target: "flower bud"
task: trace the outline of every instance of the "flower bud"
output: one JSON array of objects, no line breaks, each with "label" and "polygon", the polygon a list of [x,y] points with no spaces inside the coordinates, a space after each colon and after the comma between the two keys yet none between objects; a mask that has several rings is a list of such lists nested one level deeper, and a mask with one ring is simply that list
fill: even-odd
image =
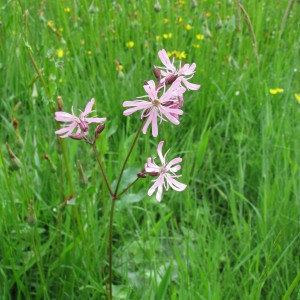
[{"label": "flower bud", "polygon": [[196,8],[198,5],[197,1],[196,0],[192,0],[190,5],[191,5],[192,8]]},{"label": "flower bud", "polygon": [[172,75],[167,76],[165,80],[165,83],[166,85],[171,84],[179,77],[176,75],[170,74]]},{"label": "flower bud", "polygon": [[146,178],[146,173],[144,172],[138,172],[137,175],[139,178]]},{"label": "flower bud", "polygon": [[117,76],[119,80],[123,80],[125,77],[125,76],[122,70],[118,70],[118,75]]},{"label": "flower bud", "polygon": [[155,177],[159,175],[159,173],[157,172],[147,172],[148,175],[152,177]]},{"label": "flower bud", "polygon": [[28,212],[26,216],[26,221],[28,224],[32,226],[36,224],[37,220],[37,219],[34,208],[34,204],[32,200],[30,200],[29,205]]},{"label": "flower bud", "polygon": [[159,81],[161,77],[160,71],[157,67],[154,67],[153,70],[153,72],[155,76]]},{"label": "flower bud", "polygon": [[6,147],[8,151],[8,153],[10,157],[10,164],[9,168],[12,172],[13,171],[20,169],[22,165],[21,161],[17,158],[10,148],[8,144],[9,143],[6,143]]},{"label": "flower bud", "polygon": [[50,158],[47,154],[44,154],[44,157],[49,163],[51,170],[52,173],[55,173],[57,169],[56,167]]},{"label": "flower bud", "polygon": [[98,138],[100,133],[105,129],[105,123],[98,125],[95,130],[94,135],[94,136],[96,140]]},{"label": "flower bud", "polygon": [[18,146],[22,147],[24,144],[23,140],[20,134],[18,127],[19,122],[13,117],[12,116],[12,121],[15,133],[15,142],[16,146]]},{"label": "flower bud", "polygon": [[75,140],[81,140],[85,138],[85,136],[84,135],[80,133],[75,133],[77,134],[70,134],[69,137]]},{"label": "flower bud", "polygon": [[57,98],[58,110],[61,111],[63,110],[63,101],[61,96],[58,96]]},{"label": "flower bud", "polygon": [[154,4],[154,10],[155,12],[159,12],[161,10],[161,6],[158,0],[156,0]]}]

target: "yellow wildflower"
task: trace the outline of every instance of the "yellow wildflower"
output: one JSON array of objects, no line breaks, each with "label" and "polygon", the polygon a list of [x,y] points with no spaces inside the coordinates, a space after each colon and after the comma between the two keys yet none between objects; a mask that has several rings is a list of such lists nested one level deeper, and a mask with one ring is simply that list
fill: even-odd
[{"label": "yellow wildflower", "polygon": [[196,37],[197,40],[204,40],[204,38],[205,38],[203,34],[197,34]]},{"label": "yellow wildflower", "polygon": [[69,7],[67,7],[63,10],[68,13],[71,11]]},{"label": "yellow wildflower", "polygon": [[92,55],[92,51],[88,50],[90,51],[87,51],[88,56],[89,55]]},{"label": "yellow wildflower", "polygon": [[295,93],[294,95],[296,99],[298,102],[299,104],[300,102],[300,94]]},{"label": "yellow wildflower", "polygon": [[281,93],[285,90],[281,88],[274,88],[276,89],[271,89],[269,90],[270,94],[275,95],[279,93]]},{"label": "yellow wildflower", "polygon": [[54,22],[49,20],[47,23],[47,25],[49,28],[53,28],[54,26]]},{"label": "yellow wildflower", "polygon": [[169,22],[168,18],[164,18],[164,24],[167,24]]},{"label": "yellow wildflower", "polygon": [[186,54],[185,51],[180,51],[182,52],[174,50],[171,52],[167,52],[167,55],[170,56],[168,57],[173,56],[178,59],[182,59],[186,58]]},{"label": "yellow wildflower", "polygon": [[63,58],[64,54],[64,52],[62,48],[58,48],[60,49],[57,49],[57,54],[58,58]]},{"label": "yellow wildflower", "polygon": [[163,34],[163,37],[164,39],[168,39],[172,38],[172,33],[167,33],[169,34]]},{"label": "yellow wildflower", "polygon": [[212,13],[208,12],[205,14],[206,18],[208,18],[212,15],[210,14]]},{"label": "yellow wildflower", "polygon": [[134,47],[134,42],[132,41],[128,41],[130,42],[126,42],[126,47],[131,49],[132,48]]},{"label": "yellow wildflower", "polygon": [[187,24],[185,28],[187,29],[185,30],[191,30],[192,28],[193,27],[189,24]]}]

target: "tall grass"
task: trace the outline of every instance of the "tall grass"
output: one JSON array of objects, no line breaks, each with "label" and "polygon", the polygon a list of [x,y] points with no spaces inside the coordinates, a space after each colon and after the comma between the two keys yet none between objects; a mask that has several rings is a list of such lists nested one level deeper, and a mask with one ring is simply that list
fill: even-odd
[{"label": "tall grass", "polygon": [[[108,117],[106,128],[97,146],[110,181],[115,180],[139,123],[138,116],[123,117],[122,102],[144,95],[143,82],[153,78],[152,65],[159,65],[158,50],[185,52],[184,62],[197,62],[197,72],[191,81],[201,84],[200,92],[187,93],[180,126],[163,123],[157,139],[142,134],[128,164],[126,178],[142,167],[148,157],[156,154],[156,144],[164,139],[171,155],[183,157],[182,182],[188,183],[188,189],[182,193],[166,192],[161,203],[148,196],[149,180],[140,181],[117,203],[114,221],[114,242],[113,291],[115,299],[282,299],[299,299],[300,169],[300,110],[293,94],[300,93],[300,23],[299,19],[300,7],[298,1],[248,1],[241,4],[237,1],[199,1],[198,6],[191,5],[196,1],[160,1],[161,11],[154,11],[154,1],[14,1],[0,3],[0,89],[1,129],[0,166],[0,299],[105,299],[108,269],[107,246],[110,199],[94,159],[92,150],[81,142],[70,140],[59,142],[54,133],[56,126],[52,112],[57,109],[57,97],[62,96],[64,110],[81,108],[94,96],[98,115]],[[80,163],[87,178],[87,183],[77,169]],[[270,89],[283,88],[283,93],[271,94]],[[6,143],[14,154],[9,155]],[[117,70],[118,63],[122,65],[122,71]]]}]

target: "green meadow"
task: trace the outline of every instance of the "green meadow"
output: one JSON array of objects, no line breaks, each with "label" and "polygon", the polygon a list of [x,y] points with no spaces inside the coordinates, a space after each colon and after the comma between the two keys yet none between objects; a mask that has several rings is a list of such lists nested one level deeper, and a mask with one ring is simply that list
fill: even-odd
[{"label": "green meadow", "polygon": [[112,240],[112,285],[113,299],[189,299],[269,299],[300,300],[300,2],[295,0],[214,1],[152,0],[85,0],[81,1],[61,0],[5,0],[0,2],[0,189],[0,299],[109,299],[109,227],[111,200],[91,146],[82,140],[60,139],[54,132],[62,126],[53,118],[59,104],[64,111],[78,114],[93,97],[97,116],[107,118],[105,129],[96,143],[96,149],[110,185],[115,188],[122,165],[141,122],[139,111],[125,118],[122,103],[146,94],[143,88],[144,81],[155,80],[152,66],[161,66],[157,51],[165,49],[176,64],[197,63],[196,72],[190,82],[202,85],[199,91],[186,91],[179,126],[166,122],[160,123],[158,137],[153,138],[150,127],[146,134],[140,134],[125,169],[120,189],[124,189],[143,168],[148,157],[155,157],[158,143],[165,140],[163,154],[169,149],[168,159],[182,157],[179,181],[188,185],[184,192],[164,191],[161,203],[147,194],[154,178],[140,179],[115,201]]}]

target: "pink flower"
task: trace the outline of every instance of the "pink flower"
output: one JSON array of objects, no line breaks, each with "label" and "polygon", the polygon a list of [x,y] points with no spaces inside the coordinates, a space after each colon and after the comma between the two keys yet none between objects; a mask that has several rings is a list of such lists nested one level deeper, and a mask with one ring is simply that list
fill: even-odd
[{"label": "pink flower", "polygon": [[183,112],[180,108],[183,103],[183,99],[182,95],[186,89],[180,85],[180,79],[174,81],[168,90],[165,90],[159,99],[158,94],[162,87],[157,89],[153,80],[148,81],[144,86],[144,88],[147,93],[147,95],[138,98],[148,97],[148,101],[142,100],[126,101],[123,103],[123,107],[132,107],[123,111],[123,115],[127,116],[139,110],[143,110],[142,111],[141,119],[147,118],[147,119],[143,128],[143,133],[145,134],[151,122],[152,124],[152,134],[155,138],[158,134],[158,127],[157,120],[159,117],[160,122],[165,121],[164,116],[173,124],[178,125],[179,121],[178,116],[183,114]]},{"label": "pink flower", "polygon": [[159,157],[161,161],[162,166],[158,166],[154,161],[154,159],[150,158],[147,159],[147,163],[145,165],[145,171],[151,176],[157,176],[159,177],[151,182],[155,182],[154,183],[147,193],[150,197],[154,192],[157,189],[156,197],[157,201],[161,202],[162,196],[163,186],[167,191],[170,187],[177,191],[183,191],[188,185],[181,183],[174,179],[182,176],[174,174],[182,168],[179,164],[182,160],[181,158],[177,158],[173,159],[167,164],[166,157],[169,149],[163,157],[162,152],[162,148],[164,143],[162,140],[158,145],[157,152]]},{"label": "pink flower", "polygon": [[195,72],[196,64],[192,62],[192,65],[186,64],[182,67],[181,66],[181,61],[178,71],[174,65],[174,57],[171,64],[171,62],[164,48],[158,52],[158,55],[162,63],[165,67],[159,67],[157,68],[161,69],[161,74],[164,78],[162,79],[162,83],[166,83],[167,84],[171,83],[175,79],[180,78],[180,81],[185,85],[187,89],[192,90],[198,90],[200,87],[200,85],[188,82],[188,80],[192,78]]},{"label": "pink flower", "polygon": [[[73,106],[72,109],[72,114],[65,112],[60,111],[56,112],[55,113],[55,120],[60,122],[64,122],[68,123],[63,125],[64,127],[54,132],[62,138],[73,137],[76,139],[82,135],[83,136],[88,134],[88,130],[89,128],[88,124],[93,123],[101,123],[106,121],[106,118],[99,118],[93,117],[87,118],[86,116],[92,112],[93,112],[92,107],[94,104],[94,97],[86,106],[84,112],[81,112],[80,116],[79,117],[75,116],[73,110]],[[74,135],[73,132],[77,127],[77,131]],[[82,131],[84,135],[81,134]]]}]

